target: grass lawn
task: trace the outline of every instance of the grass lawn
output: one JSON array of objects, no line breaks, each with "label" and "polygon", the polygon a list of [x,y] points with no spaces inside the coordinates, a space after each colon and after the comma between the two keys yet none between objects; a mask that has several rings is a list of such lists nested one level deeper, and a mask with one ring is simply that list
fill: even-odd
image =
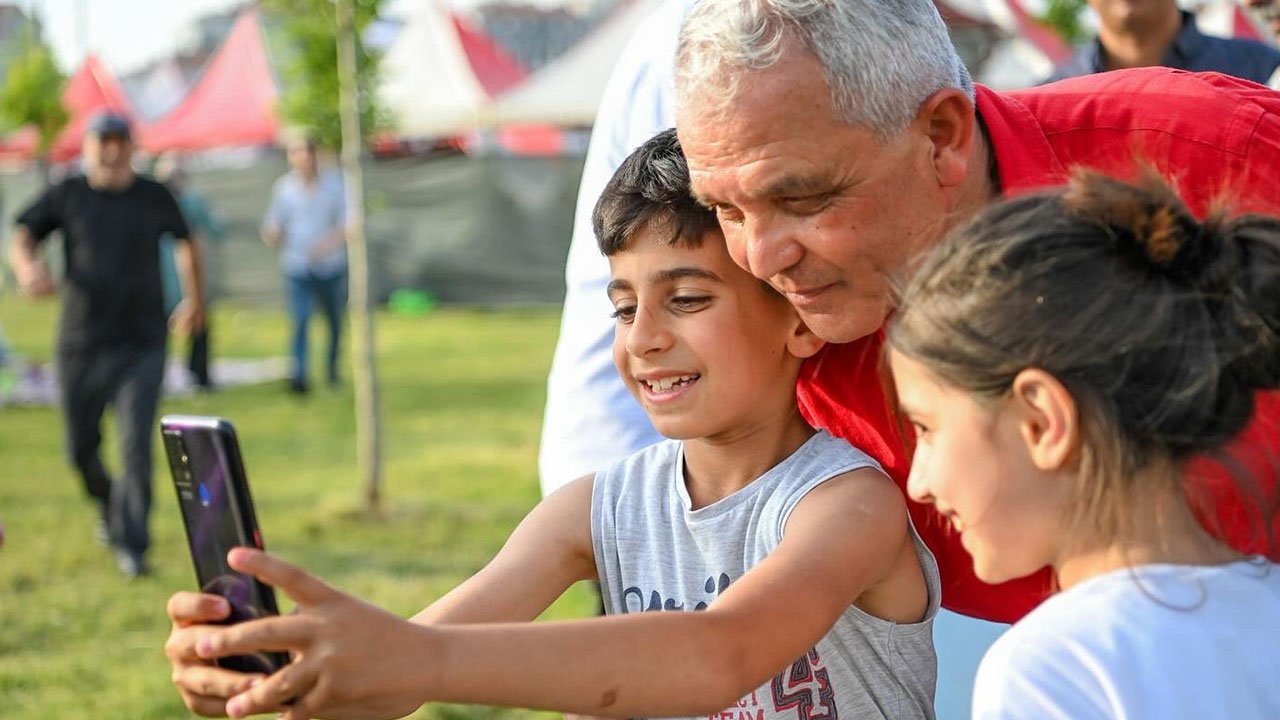
[{"label": "grass lawn", "polygon": [[[277,385],[227,389],[208,396],[165,400],[160,412],[224,415],[238,426],[267,546],[343,588],[404,616],[418,610],[483,565],[538,498],[536,455],[545,381],[559,317],[555,310],[477,311],[447,309],[416,319],[378,317],[384,429],[384,518],[362,514],[354,453],[351,385],[297,399]],[[80,718],[182,718],[188,716],[171,684],[162,646],[168,632],[163,603],[174,590],[195,588],[195,581],[157,434],[151,577],[130,583],[120,576],[109,553],[95,542],[92,507],[63,457],[60,423],[55,409],[0,407],[0,512],[8,532],[0,557],[0,719],[19,720]],[[215,357],[264,357],[284,354],[284,310],[220,306],[214,318]],[[50,358],[57,313],[54,303],[28,303],[9,295],[0,298],[0,326],[18,353],[31,361]],[[414,718],[449,718],[525,715],[517,711],[431,705]],[[588,615],[594,601],[587,587],[575,587],[548,614],[557,617]],[[107,420],[105,446],[109,467],[118,467],[113,425]]]}]

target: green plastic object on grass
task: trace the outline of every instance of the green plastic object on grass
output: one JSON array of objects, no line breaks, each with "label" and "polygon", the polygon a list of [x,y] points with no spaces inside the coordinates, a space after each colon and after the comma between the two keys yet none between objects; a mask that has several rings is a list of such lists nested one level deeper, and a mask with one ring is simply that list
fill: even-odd
[{"label": "green plastic object on grass", "polygon": [[388,304],[389,310],[394,314],[406,316],[424,316],[431,312],[437,304],[437,300],[430,292],[405,288],[401,288],[392,292]]}]

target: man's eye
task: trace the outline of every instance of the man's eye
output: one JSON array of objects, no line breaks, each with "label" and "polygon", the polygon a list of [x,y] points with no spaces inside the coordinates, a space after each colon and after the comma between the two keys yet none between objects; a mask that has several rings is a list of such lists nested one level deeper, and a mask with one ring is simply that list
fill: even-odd
[{"label": "man's eye", "polygon": [[805,196],[806,197],[785,198],[781,201],[784,207],[790,212],[799,215],[810,215],[819,213],[826,209],[830,203],[830,195],[824,194]]},{"label": "man's eye", "polygon": [[625,324],[629,324],[634,319],[635,311],[635,307],[631,306],[620,306],[615,308],[614,312],[610,314],[612,318]]},{"label": "man's eye", "polygon": [[715,205],[714,210],[718,220],[723,223],[739,224],[743,222],[743,215],[741,211],[735,207],[722,205]]}]

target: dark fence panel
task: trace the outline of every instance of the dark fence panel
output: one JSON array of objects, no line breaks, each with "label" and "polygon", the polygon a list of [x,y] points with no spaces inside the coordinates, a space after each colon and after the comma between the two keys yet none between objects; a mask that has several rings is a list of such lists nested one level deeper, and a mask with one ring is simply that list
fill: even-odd
[{"label": "dark fence panel", "polygon": [[[426,290],[443,302],[474,305],[559,304],[564,296],[563,272],[583,158],[492,157],[474,158],[459,156],[427,160],[411,159],[369,162],[366,167],[367,221],[374,299],[383,303],[396,288]],[[191,171],[191,186],[203,194],[228,229],[223,243],[207,246],[211,295],[258,303],[281,303],[281,285],[274,252],[259,242],[258,226],[269,201],[271,184],[286,169],[280,157],[272,156],[244,168]],[[16,211],[29,202],[40,185],[34,173],[0,175],[0,199],[6,237]]]}]

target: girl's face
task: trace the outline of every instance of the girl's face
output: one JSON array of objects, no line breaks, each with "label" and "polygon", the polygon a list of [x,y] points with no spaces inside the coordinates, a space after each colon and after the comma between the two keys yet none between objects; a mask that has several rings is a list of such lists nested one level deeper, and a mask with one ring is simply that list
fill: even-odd
[{"label": "girl's face", "polygon": [[915,501],[933,504],[961,535],[962,543],[974,560],[976,576],[990,584],[1026,576],[1056,561],[1071,484],[1061,473],[1041,470],[1031,456],[1037,437],[1034,409],[1012,396],[980,405],[971,394],[944,384],[921,363],[891,350],[890,361],[902,412],[915,428],[917,441],[908,483],[908,493]]}]

